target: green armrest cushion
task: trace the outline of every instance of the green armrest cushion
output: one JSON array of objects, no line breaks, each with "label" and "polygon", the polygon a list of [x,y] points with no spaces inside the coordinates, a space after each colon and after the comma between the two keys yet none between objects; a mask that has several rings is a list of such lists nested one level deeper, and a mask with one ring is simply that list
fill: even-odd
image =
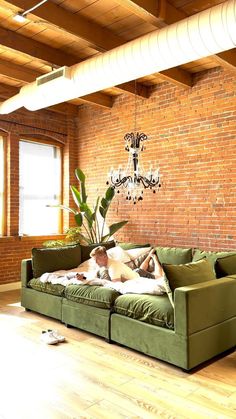
[{"label": "green armrest cushion", "polygon": [[[217,279],[179,288],[174,291],[175,307],[175,329],[176,333],[185,336],[201,331],[234,318],[236,315],[236,307],[235,303],[236,299],[236,278],[230,277],[224,277],[226,278]],[[235,345],[236,343],[236,329],[235,331]]]},{"label": "green armrest cushion", "polygon": [[160,263],[172,264],[176,264],[176,265],[180,264],[184,264],[188,263],[192,261],[192,249],[190,248],[178,248],[160,247],[156,247],[155,249]]},{"label": "green armrest cushion", "polygon": [[228,275],[232,275],[236,274],[236,254],[232,255],[230,255],[220,258],[216,260],[215,268],[217,275],[218,278],[223,277]]},{"label": "green armrest cushion", "polygon": [[162,265],[169,283],[171,290],[173,291],[177,288],[198,283],[215,279],[215,275],[213,271],[212,267],[210,263],[207,259],[204,259],[199,261],[190,263],[177,265],[165,264]]},{"label": "green armrest cushion", "polygon": [[81,262],[81,247],[80,244],[66,247],[54,248],[32,248],[32,258],[33,276],[36,278],[40,277],[43,273],[48,272],[53,272],[61,269],[68,270],[77,267]]},{"label": "green armrest cushion", "polygon": [[31,257],[30,259],[23,259],[21,263],[21,281],[22,287],[27,287],[28,281],[33,278],[32,261]]},{"label": "green armrest cushion", "polygon": [[115,247],[116,244],[114,240],[103,243],[96,243],[88,245],[81,245],[81,262],[83,262],[89,259],[90,258],[90,254],[93,249],[99,246],[104,246],[107,250],[111,248]]}]

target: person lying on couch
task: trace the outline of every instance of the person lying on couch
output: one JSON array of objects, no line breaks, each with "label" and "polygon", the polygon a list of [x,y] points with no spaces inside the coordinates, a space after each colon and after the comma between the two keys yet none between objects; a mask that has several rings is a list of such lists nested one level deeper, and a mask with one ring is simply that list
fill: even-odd
[{"label": "person lying on couch", "polygon": [[[122,262],[109,258],[105,246],[98,246],[90,252],[90,256],[94,259],[96,263],[99,268],[97,272],[97,277],[109,280],[113,282],[125,282],[125,281],[141,277],[149,278],[154,279],[158,279],[163,278],[164,272],[162,267],[159,262],[155,253],[155,249],[151,250],[148,255],[137,270],[133,270]],[[148,272],[148,266],[151,259],[153,259],[154,265],[154,269],[153,273]]]}]

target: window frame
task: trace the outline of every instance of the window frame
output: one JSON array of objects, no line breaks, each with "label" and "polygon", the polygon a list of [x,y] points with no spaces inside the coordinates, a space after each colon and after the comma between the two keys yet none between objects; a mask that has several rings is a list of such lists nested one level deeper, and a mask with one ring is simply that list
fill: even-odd
[{"label": "window frame", "polygon": [[[64,172],[63,168],[64,158],[64,144],[63,144],[58,141],[51,139],[43,139],[39,137],[35,136],[36,137],[21,136],[19,139],[19,150],[20,148],[20,142],[25,142],[39,144],[44,144],[49,146],[53,146],[58,148],[60,152],[60,187],[60,200],[59,205],[62,205],[63,201],[64,191],[63,187],[64,181],[63,176]],[[62,209],[59,213],[58,218],[58,233],[53,233],[43,234],[37,235],[33,234],[27,235],[29,234],[23,234],[21,235],[19,231],[19,235],[23,237],[40,237],[55,236],[63,234],[63,212]],[[19,197],[20,195],[20,176],[19,178]],[[20,152],[19,154],[19,169],[20,167]],[[20,201],[19,203],[19,217],[20,215]]]},{"label": "window frame", "polygon": [[0,235],[0,237],[2,237],[6,236],[7,232],[7,136],[8,136],[6,132],[0,130],[0,137],[2,138],[3,142],[3,193],[2,218],[1,222],[2,232]]}]

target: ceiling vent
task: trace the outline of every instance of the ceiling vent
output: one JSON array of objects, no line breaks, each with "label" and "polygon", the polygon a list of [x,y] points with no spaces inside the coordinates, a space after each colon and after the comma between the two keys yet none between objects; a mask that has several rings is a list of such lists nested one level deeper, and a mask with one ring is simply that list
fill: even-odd
[{"label": "ceiling vent", "polygon": [[66,66],[65,66],[55,70],[54,70],[51,72],[36,78],[36,82],[37,86],[39,86],[54,80],[59,79],[61,80],[64,79],[70,80],[70,68]]}]

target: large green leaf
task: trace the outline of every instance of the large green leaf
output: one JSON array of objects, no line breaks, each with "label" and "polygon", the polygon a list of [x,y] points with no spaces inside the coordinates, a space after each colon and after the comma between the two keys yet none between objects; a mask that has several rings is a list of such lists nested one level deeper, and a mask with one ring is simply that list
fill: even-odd
[{"label": "large green leaf", "polygon": [[72,194],[74,200],[77,206],[80,208],[81,204],[82,206],[82,201],[80,192],[78,190],[75,186],[70,186],[70,187]]},{"label": "large green leaf", "polygon": [[83,182],[84,184],[85,180],[85,175],[81,169],[77,168],[75,171],[75,173],[76,177],[79,182]]},{"label": "large green leaf", "polygon": [[67,210],[67,211],[72,213],[75,214],[77,213],[77,210],[71,208],[67,206],[59,204],[55,205],[45,205],[48,207],[54,208],[58,208],[63,210]]},{"label": "large green leaf", "polygon": [[81,213],[77,213],[76,215],[75,213],[75,220],[78,226],[81,227],[83,223],[83,217]]},{"label": "large green leaf", "polygon": [[75,174],[77,179],[80,183],[80,187],[82,200],[84,203],[87,201],[86,189],[85,184],[85,175],[81,169],[77,168],[75,171]]},{"label": "large green leaf", "polygon": [[111,201],[113,198],[115,194],[115,192],[113,188],[111,187],[109,187],[106,192],[105,195],[106,200]]},{"label": "large green leaf", "polygon": [[109,226],[109,231],[111,236],[115,233],[121,228],[128,223],[128,220],[124,220],[126,221],[120,221],[122,222],[115,223]]}]

